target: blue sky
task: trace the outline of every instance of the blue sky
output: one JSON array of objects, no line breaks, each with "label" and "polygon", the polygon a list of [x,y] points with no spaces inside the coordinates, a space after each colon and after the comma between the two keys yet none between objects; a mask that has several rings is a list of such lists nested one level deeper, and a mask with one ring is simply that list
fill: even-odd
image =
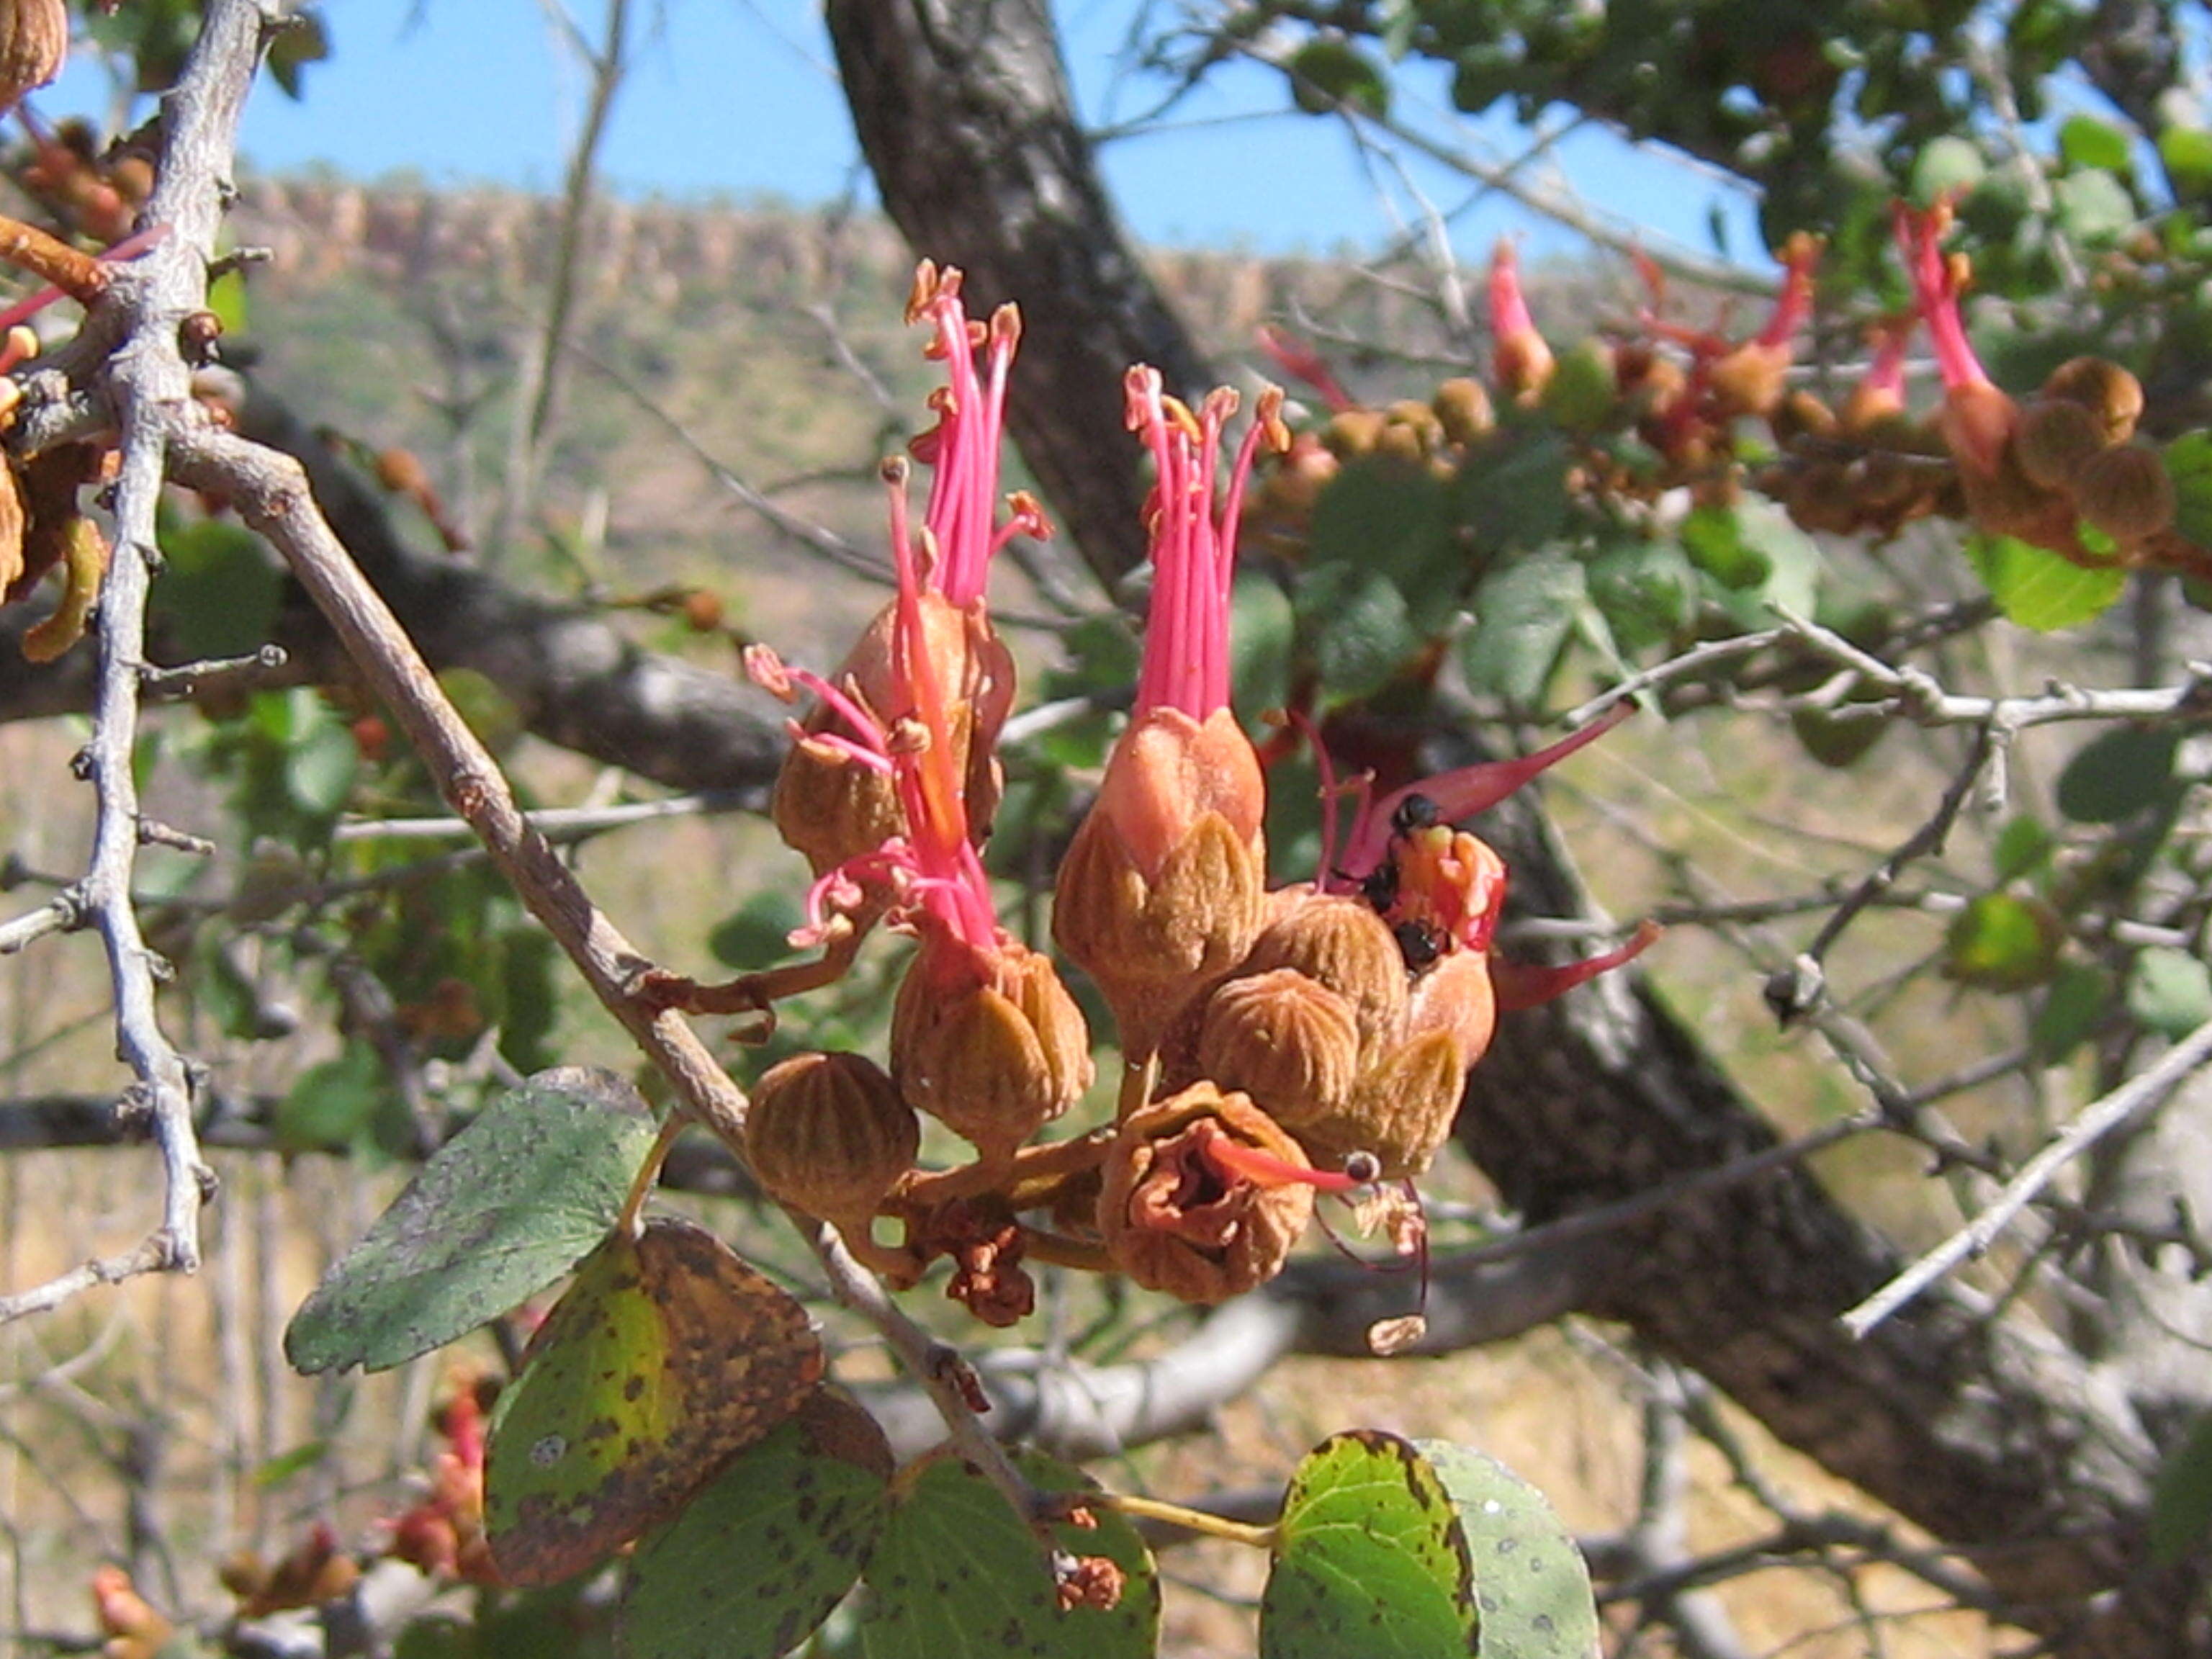
[{"label": "blue sky", "polygon": [[[490,179],[545,190],[555,187],[581,104],[582,74],[554,42],[540,0],[333,0],[325,7],[336,56],[308,70],[304,103],[294,104],[265,82],[249,108],[242,142],[248,158],[266,170],[325,162],[361,177],[409,169],[433,181]],[[658,0],[634,9],[660,22],[640,46],[602,155],[608,180],[628,194],[825,201],[865,182],[817,9],[807,0]],[[1396,218],[1338,123],[1290,112],[1279,78],[1258,67],[1227,66],[1162,130],[1109,144],[1103,164],[1132,228],[1152,243],[1321,252],[1384,242],[1405,223],[1413,199],[1395,183]],[[1556,155],[1586,199],[1704,250],[1712,246],[1707,222],[1717,201],[1735,229],[1737,257],[1753,256],[1747,211],[1704,177],[1589,131],[1571,136]],[[1142,0],[1056,0],[1081,109],[1092,124],[1121,122],[1151,107],[1163,87],[1127,66],[1122,47]],[[1455,244],[1476,256],[1503,230],[1527,234],[1533,252],[1571,252],[1578,239],[1495,197],[1453,220]],[[1432,131],[1450,129],[1438,76],[1409,80],[1396,108]],[[101,106],[102,82],[86,64],[39,101],[49,111]],[[1500,121],[1461,125],[1459,137],[1497,156],[1519,152],[1528,136]],[[1441,210],[1472,194],[1469,185],[1424,167],[1417,185]],[[599,0],[567,0],[587,30],[599,21]]]}]

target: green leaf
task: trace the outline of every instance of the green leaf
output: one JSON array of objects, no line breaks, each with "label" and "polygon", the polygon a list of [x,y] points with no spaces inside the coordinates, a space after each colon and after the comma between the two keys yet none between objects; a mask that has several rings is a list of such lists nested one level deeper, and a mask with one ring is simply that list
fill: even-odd
[{"label": "green leaf", "polygon": [[[1160,1590],[1149,1550],[1125,1518],[1096,1510],[1097,1528],[1053,1528],[1057,1547],[1080,1556],[1105,1555],[1127,1575],[1121,1603],[1110,1612],[1084,1606],[1063,1613],[1037,1540],[995,1487],[955,1458],[940,1454],[902,1476],[890,1520],[862,1576],[872,1594],[860,1623],[868,1659],[978,1659],[986,1655],[1021,1655],[1025,1659],[1152,1659],[1158,1638]],[[1081,1492],[1091,1485],[1080,1473],[1032,1453],[1016,1459],[1027,1480],[1046,1492]]]},{"label": "green leaf", "polygon": [[1559,538],[1567,526],[1571,505],[1565,482],[1574,459],[1564,434],[1548,431],[1510,443],[1494,439],[1470,456],[1453,485],[1474,550],[1486,561],[1532,553]]},{"label": "green leaf", "polygon": [[340,1056],[302,1072],[276,1110],[273,1128],[279,1146],[287,1151],[349,1151],[373,1140],[379,1119],[395,1096],[381,1060],[367,1041],[349,1041]]},{"label": "green leaf", "polygon": [[331,1455],[332,1444],[328,1439],[314,1439],[301,1444],[265,1461],[252,1470],[252,1482],[258,1489],[267,1490],[281,1485],[324,1462]]},{"label": "green leaf", "polygon": [[2014,623],[2037,631],[2049,632],[2094,620],[2117,601],[2125,586],[2126,573],[2118,568],[2091,569],[2075,565],[2057,554],[2011,537],[1978,535],[1966,541],[1966,553],[2004,615]]},{"label": "green leaf", "polygon": [[1280,583],[1262,576],[1246,574],[1237,579],[1231,594],[1232,703],[1245,710],[1279,708],[1289,700],[1292,658],[1297,629],[1296,611]]},{"label": "green leaf", "polygon": [[301,811],[319,818],[334,817],[347,802],[359,770],[359,745],[348,726],[332,715],[314,723],[285,755],[284,775],[288,794]]},{"label": "green leaf", "polygon": [[1988,172],[1987,163],[1979,149],[1972,140],[1947,133],[1929,140],[1916,159],[1910,176],[1909,193],[1917,205],[1930,206],[1945,195],[1969,191],[1979,183]]},{"label": "green leaf", "polygon": [[787,935],[805,921],[799,899],[792,890],[769,885],[754,892],[708,933],[708,948],[716,960],[734,969],[750,972],[793,954]]},{"label": "green leaf", "polygon": [[1578,561],[1563,554],[1547,552],[1519,560],[1486,576],[1476,592],[1476,624],[1461,647],[1461,663],[1471,686],[1524,708],[1537,705],[1586,595],[1585,568]]},{"label": "green leaf", "polygon": [[2212,1531],[2212,1412],[2199,1414],[2188,1434],[2167,1455],[2162,1463],[2153,1492],[2148,1530],[2154,1559],[2161,1565],[2172,1565],[2198,1547]]},{"label": "green leaf", "polygon": [[484,1530],[495,1565],[510,1584],[550,1585],[586,1570],[648,1528],[668,1521],[737,1454],[788,1419],[819,1382],[823,1363],[820,1341],[804,1308],[705,1230],[672,1217],[653,1219],[635,1239],[618,1230],[592,1252],[532,1340],[520,1376],[502,1390],[489,1424],[484,1478]]},{"label": "green leaf", "polygon": [[1399,459],[1371,457],[1348,463],[1328,483],[1315,505],[1309,532],[1307,557],[1309,567],[1342,566],[1387,579],[1397,590],[1404,607],[1422,632],[1441,626],[1451,613],[1463,584],[1464,556],[1454,537],[1451,504],[1441,483]]},{"label": "green leaf", "polygon": [[1331,113],[1340,103],[1379,119],[1388,112],[1389,86],[1380,69],[1362,52],[1342,39],[1323,38],[1308,41],[1291,56],[1288,67],[1292,77],[1293,99],[1297,107],[1306,113]]},{"label": "green leaf", "polygon": [[162,534],[164,565],[153,590],[153,602],[163,621],[164,635],[180,661],[248,654],[267,641],[274,629],[281,598],[281,579],[261,538],[242,526],[226,520],[204,519]]},{"label": "green leaf", "polygon": [[2121,725],[2100,734],[2075,752],[2061,773],[2056,789],[2056,804],[2067,817],[2080,823],[2115,823],[2133,816],[2159,801],[2170,789],[2180,734],[2173,730]]},{"label": "green leaf", "polygon": [[2039,819],[2025,813],[2012,817],[1999,832],[1992,854],[1997,880],[2002,883],[2017,879],[2045,865],[2058,843],[2050,830]]},{"label": "green leaf", "polygon": [[2060,155],[2069,167],[2102,169],[2115,174],[2124,173],[2130,165],[2132,154],[2128,135],[2113,125],[2087,114],[2075,114],[2062,124],[2057,137]]},{"label": "green leaf", "polygon": [[2166,444],[2162,453],[2167,472],[2175,488],[2177,501],[2173,528],[2179,535],[2201,546],[2212,547],[2212,431],[2199,429],[2180,434]]},{"label": "green leaf", "polygon": [[2062,968],[2052,980],[2030,1027],[2030,1042],[2036,1057],[2046,1065],[2060,1064],[2101,1024],[2112,1004],[2114,987],[2111,975],[2098,966],[2076,963]]},{"label": "green leaf", "polygon": [[2198,127],[2176,125],[2166,128],[2157,141],[2160,160],[2176,191],[2184,194],[2198,194],[2212,189],[2212,132]]},{"label": "green leaf", "polygon": [[1466,1538],[1479,1616],[1478,1653],[1485,1659],[1585,1659],[1600,1650],[1600,1628],[1586,1564],[1573,1537],[1541,1492],[1495,1460],[1471,1448],[1443,1441],[1421,1440],[1413,1443],[1442,1479]]},{"label": "green leaf", "polygon": [[628,1565],[620,1619],[622,1652],[632,1659],[775,1659],[799,1645],[850,1590],[876,1547],[888,1519],[892,1455],[882,1431],[863,1409],[833,1393],[817,1389],[790,1421],[738,1455],[668,1528],[644,1540]]},{"label": "green leaf", "polygon": [[1953,921],[1946,932],[1945,975],[1962,983],[1998,992],[2020,991],[2045,981],[2054,973],[2063,941],[2063,927],[2046,904],[2008,893],[1997,892],[1977,896]]},{"label": "green leaf", "polygon": [[356,1365],[370,1370],[387,1369],[451,1341],[548,1285],[598,1244],[616,1219],[656,1132],[650,1115],[632,1086],[612,1073],[582,1066],[547,1071],[497,1102],[439,1150],[359,1243],[331,1267],[294,1319],[284,1337],[287,1357],[304,1373]]},{"label": "green leaf", "polygon": [[1328,564],[1308,569],[1298,586],[1295,605],[1324,696],[1331,700],[1361,698],[1380,690],[1412,657],[1420,645],[1401,589],[1382,574],[1346,564]]},{"label": "green leaf", "polygon": [[2182,950],[2152,946],[2139,952],[2132,964],[2126,989],[2126,1004],[2129,1012],[2145,1027],[2172,1040],[2181,1039],[2212,1017],[2212,974],[2203,961]]},{"label": "green leaf", "polygon": [[1427,1659],[1475,1652],[1475,1620],[1468,1542],[1450,1494],[1434,1465],[1411,1443],[1382,1431],[1362,1430],[1332,1437],[1300,1462],[1286,1492],[1271,1575],[1261,1601],[1260,1659]]},{"label": "green leaf", "polygon": [[1683,520],[1680,532],[1682,546],[1695,565],[1726,588],[1742,590],[1759,588],[1773,573],[1771,559],[1744,539],[1735,511],[1729,507],[1708,505],[1694,508]]},{"label": "green leaf", "polygon": [[295,14],[271,38],[266,61],[270,73],[286,95],[297,101],[301,96],[301,72],[304,64],[326,60],[331,53],[326,31],[319,15],[311,8]]},{"label": "green leaf", "polygon": [[1672,543],[1636,540],[1611,545],[1590,562],[1587,574],[1590,599],[1627,650],[1666,642],[1688,626],[1694,613],[1697,588],[1696,574],[1681,549]]},{"label": "green leaf", "polygon": [[2085,243],[2111,242],[2130,228],[2138,216],[2134,201],[2124,185],[2111,172],[2093,167],[2069,173],[2054,182],[2052,192],[2057,224],[2075,241]]}]

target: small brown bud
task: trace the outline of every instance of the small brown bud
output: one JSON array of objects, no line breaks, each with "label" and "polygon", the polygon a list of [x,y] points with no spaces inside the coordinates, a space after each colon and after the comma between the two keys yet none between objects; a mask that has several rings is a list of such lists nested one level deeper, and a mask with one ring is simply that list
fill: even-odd
[{"label": "small brown bud", "polygon": [[1792,389],[1773,406],[1769,419],[1777,442],[1786,447],[1801,438],[1830,438],[1836,434],[1839,425],[1837,416],[1816,395],[1802,388]]},{"label": "small brown bud", "polygon": [[1469,377],[1455,377],[1440,383],[1432,397],[1431,406],[1446,440],[1465,447],[1477,443],[1496,428],[1495,413],[1488,391],[1480,381]]},{"label": "small brown bud", "polygon": [[0,113],[14,106],[27,93],[51,82],[58,76],[66,57],[70,27],[64,0],[0,0]]},{"label": "small brown bud", "polygon": [[1445,434],[1440,416],[1429,404],[1415,399],[1402,399],[1392,403],[1385,411],[1386,421],[1392,426],[1403,428],[1413,434],[1419,453],[1424,455],[1442,445]]},{"label": "small brown bud", "polygon": [[913,1168],[919,1147],[919,1119],[881,1068],[863,1054],[840,1052],[806,1054],[782,1061],[758,1079],[745,1122],[745,1151],[757,1178],[777,1201],[845,1227],[865,1225],[895,1184]]},{"label": "small brown bud", "polygon": [[1858,501],[1845,465],[1835,460],[1816,460],[1796,470],[1788,480],[1785,506],[1793,522],[1807,532],[1851,532],[1858,527]]},{"label": "small brown bud", "polygon": [[1298,1140],[1316,1168],[1339,1168],[1354,1152],[1370,1152],[1379,1163],[1382,1180],[1420,1176],[1449,1133],[1465,1085],[1466,1070],[1452,1031],[1432,1028],[1395,1046],[1361,1078],[1345,1109],[1295,1131]]},{"label": "small brown bud", "polygon": [[1255,975],[1287,967],[1341,996],[1353,1014],[1363,1056],[1370,1056],[1402,1033],[1407,1006],[1407,972],[1403,957],[1389,925],[1363,900],[1345,895],[1321,895],[1302,888],[1272,894],[1270,919],[1255,942],[1242,972]]},{"label": "small brown bud", "polygon": [[1406,1030],[1411,1036],[1438,1030],[1450,1037],[1462,1071],[1472,1067],[1486,1051],[1494,1032],[1497,1002],[1486,951],[1457,951],[1443,957],[1414,981],[1410,996]]},{"label": "small brown bud", "polygon": [[1133,1114],[1121,1125],[1105,1165],[1097,1220],[1115,1263],[1140,1285],[1198,1304],[1215,1304],[1256,1287],[1278,1273],[1311,1215],[1314,1188],[1298,1177],[1310,1170],[1296,1141],[1245,1096],[1202,1082]]},{"label": "small brown bud", "polygon": [[2108,445],[2104,423],[2087,405],[2069,399],[2041,397],[2030,400],[2022,409],[2020,426],[2013,439],[2014,453],[2021,471],[2034,484],[2047,489],[2071,489],[2082,469]]},{"label": "small brown bud", "polygon": [[[924,636],[938,684],[943,689],[971,834],[980,838],[988,829],[1002,792],[1002,777],[994,750],[1015,693],[1015,668],[1010,653],[979,608],[963,609],[930,590],[919,595]],[[771,804],[771,817],[787,843],[807,857],[817,877],[905,832],[905,818],[892,780],[828,744],[811,744],[801,738],[786,757]],[[895,642],[896,605],[888,605],[871,622],[832,680],[888,729],[913,714]],[[851,736],[834,714],[820,709],[805,722],[806,732]]]},{"label": "small brown bud", "polygon": [[2130,441],[2103,451],[2083,468],[2077,483],[2075,498],[2081,517],[2123,544],[2138,542],[2170,526],[2177,507],[2176,493],[2160,453],[2146,445]]},{"label": "small brown bud", "polygon": [[1293,969],[1278,969],[1229,981],[1216,988],[1204,1005],[1197,1046],[1198,1073],[1225,1088],[1248,1093],[1286,1128],[1339,1109],[1349,1097],[1359,1066],[1359,1035],[1351,1006],[1345,998]]},{"label": "small brown bud", "polygon": [[1352,408],[1336,411],[1322,431],[1322,441],[1329,452],[1342,461],[1348,461],[1374,452],[1382,434],[1385,418],[1377,411],[1363,408]]},{"label": "small brown bud", "polygon": [[2042,398],[2077,403],[2088,409],[2100,422],[2107,443],[2122,443],[2131,438],[2144,406],[2143,391],[2136,377],[2123,366],[2100,357],[2086,356],[2070,359],[2051,372],[2040,389]]},{"label": "small brown bud", "polygon": [[1046,1122],[1061,1115],[1079,1099],[1094,1077],[1085,1022],[1048,957],[1009,941],[986,958],[957,941],[927,938],[902,981],[893,1009],[890,1047],[892,1074],[904,1099],[972,1142],[985,1160],[1006,1158]]}]

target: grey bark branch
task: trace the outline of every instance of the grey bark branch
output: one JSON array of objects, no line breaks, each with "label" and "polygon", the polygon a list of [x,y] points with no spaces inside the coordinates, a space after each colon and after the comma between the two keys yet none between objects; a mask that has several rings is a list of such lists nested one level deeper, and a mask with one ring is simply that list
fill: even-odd
[{"label": "grey bark branch", "polygon": [[161,1028],[155,1001],[158,963],[141,933],[131,889],[142,831],[133,769],[145,644],[145,611],[155,553],[155,516],[163,477],[170,410],[190,402],[190,374],[179,347],[179,324],[205,304],[206,274],[229,184],[237,125],[272,14],[259,0],[212,0],[179,83],[163,105],[161,155],[145,222],[168,227],[168,237],[139,261],[121,267],[86,325],[93,337],[113,344],[100,380],[119,434],[122,460],[115,490],[116,547],[99,606],[99,641],[93,693],[94,734],[81,763],[98,796],[93,848],[85,878],[72,898],[83,921],[100,933],[109,965],[119,1054],[136,1078],[127,1100],[151,1124],[163,1162],[161,1222],[133,1253],[84,1265],[45,1285],[0,1298],[0,1322],[50,1309],[86,1286],[149,1271],[196,1271],[199,1262],[199,1210],[214,1188],[196,1138],[188,1067]]}]

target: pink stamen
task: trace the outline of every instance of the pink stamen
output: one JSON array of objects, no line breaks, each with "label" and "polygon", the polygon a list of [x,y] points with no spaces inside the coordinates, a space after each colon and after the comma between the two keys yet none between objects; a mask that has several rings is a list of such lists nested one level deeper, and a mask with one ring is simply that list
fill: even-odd
[{"label": "pink stamen", "polygon": [[1198,1152],[1224,1180],[1243,1179],[1264,1188],[1304,1183],[1322,1193],[1346,1193],[1364,1185],[1346,1174],[1304,1167],[1236,1139],[1209,1120],[1194,1127],[1194,1131],[1211,1128],[1212,1133],[1195,1135]]},{"label": "pink stamen", "polygon": [[1391,820],[1398,806],[1409,796],[1420,793],[1437,804],[1441,822],[1455,823],[1493,806],[1552,766],[1605,734],[1631,716],[1633,705],[1625,700],[1588,725],[1545,749],[1516,759],[1480,763],[1423,780],[1394,791],[1376,802],[1361,818],[1348,846],[1341,868],[1355,881],[1376,868],[1385,856],[1392,835]]},{"label": "pink stamen", "polygon": [[1991,384],[1967,337],[1960,307],[1960,290],[1954,270],[1945,259],[1940,246],[1951,218],[1948,204],[1916,213],[1900,202],[1893,210],[1893,234],[1913,289],[1917,307],[1929,331],[1940,374],[1947,391]]},{"label": "pink stamen", "polygon": [[1781,256],[1786,269],[1784,284],[1769,322],[1756,338],[1757,343],[1771,347],[1786,345],[1812,311],[1813,273],[1820,256],[1819,244],[1810,236],[1802,233],[1790,238]]},{"label": "pink stamen", "polygon": [[1647,919],[1626,943],[1613,950],[1577,963],[1556,966],[1491,962],[1491,975],[1498,1008],[1508,1012],[1539,1006],[1637,957],[1659,937],[1663,929]]}]

